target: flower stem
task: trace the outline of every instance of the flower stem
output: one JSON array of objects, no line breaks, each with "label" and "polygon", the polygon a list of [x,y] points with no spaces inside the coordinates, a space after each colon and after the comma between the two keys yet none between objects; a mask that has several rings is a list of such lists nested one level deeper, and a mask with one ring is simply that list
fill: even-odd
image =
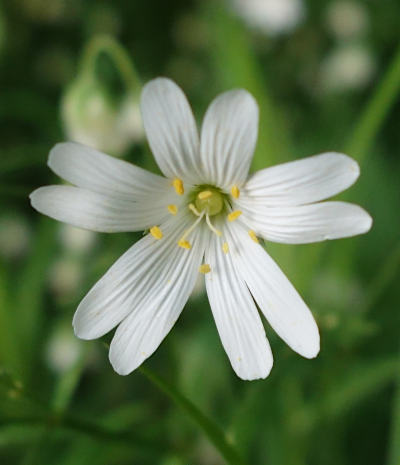
[{"label": "flower stem", "polygon": [[399,46],[386,72],[372,97],[367,104],[360,118],[357,123],[354,131],[347,144],[345,152],[360,161],[365,157],[375,138],[386,116],[394,104],[396,100],[397,95],[400,90],[400,46]]},{"label": "flower stem", "polygon": [[97,59],[100,54],[103,53],[107,54],[113,61],[119,71],[124,82],[128,90],[137,91],[141,86],[141,82],[135,70],[130,57],[122,46],[114,39],[110,36],[104,35],[97,35],[92,38],[87,45],[82,55],[81,68],[83,74],[87,74],[93,76]]},{"label": "flower stem", "polygon": [[150,382],[163,392],[188,414],[189,417],[198,425],[220,453],[230,465],[245,465],[246,463],[226,437],[226,435],[217,424],[203,413],[188,399],[173,386],[161,378],[148,368],[143,366],[142,365],[139,369],[143,375],[147,377]]}]

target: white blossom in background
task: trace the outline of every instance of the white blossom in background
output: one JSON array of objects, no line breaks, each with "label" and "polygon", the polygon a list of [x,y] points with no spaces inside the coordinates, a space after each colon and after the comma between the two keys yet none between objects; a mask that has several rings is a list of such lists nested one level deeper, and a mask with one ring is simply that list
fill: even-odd
[{"label": "white blossom in background", "polygon": [[346,155],[331,152],[265,169],[249,175],[248,171],[257,139],[258,125],[258,105],[246,90],[232,90],[217,97],[207,110],[199,136],[191,109],[182,91],[170,79],[158,78],[147,84],[142,93],[141,106],[144,125],[148,140],[163,177],[76,143],[57,144],[50,153],[48,165],[57,174],[77,187],[63,185],[41,187],[31,194],[32,205],[40,212],[61,221],[94,231],[113,232],[147,230],[148,234],[132,246],[95,285],[79,305],[73,320],[75,334],[82,339],[96,339],[118,326],[110,347],[109,358],[115,370],[123,376],[131,372],[153,353],[176,322],[195,285],[199,272],[204,275],[210,305],[223,346],[237,375],[244,379],[266,378],[274,361],[255,302],[278,335],[295,351],[307,358],[314,358],[319,352],[319,331],[310,311],[283,273],[261,245],[258,239],[293,244],[314,242],[365,233],[371,226],[371,218],[363,209],[353,204],[338,201],[320,202],[350,187],[360,175],[357,163]]},{"label": "white blossom in background", "polygon": [[75,227],[68,224],[61,224],[60,231],[60,236],[61,242],[64,248],[69,252],[76,254],[81,255],[87,252],[94,246],[96,239],[96,234],[92,231],[90,231]]},{"label": "white blossom in background", "polygon": [[250,26],[266,34],[277,35],[291,32],[294,29],[301,23],[305,15],[305,8],[302,0],[231,0],[233,8],[240,17]]},{"label": "white blossom in background", "polygon": [[0,217],[0,255],[8,259],[18,258],[25,253],[29,245],[31,233],[29,226],[22,215],[12,214],[5,214]]},{"label": "white blossom in background", "polygon": [[80,262],[70,257],[62,256],[53,263],[50,269],[49,276],[49,286],[52,292],[59,298],[63,299],[77,292],[83,278],[82,266]]},{"label": "white blossom in background", "polygon": [[366,8],[362,3],[356,1],[342,0],[337,0],[339,1],[330,2],[327,8],[326,17],[328,27],[337,38],[344,40],[353,39],[362,36],[368,28],[369,24],[369,20]]},{"label": "white blossom in background", "polygon": [[71,85],[63,97],[61,107],[61,113],[64,129],[68,139],[87,145],[93,148],[111,153],[118,156],[123,155],[131,145],[142,140],[144,135],[142,125],[138,98],[128,94],[117,106],[108,95],[104,87],[92,79],[80,78]]},{"label": "white blossom in background", "polygon": [[333,50],[325,59],[321,65],[320,74],[320,87],[323,92],[336,92],[359,89],[364,87],[372,81],[376,68],[376,64],[374,58],[369,49],[361,45],[346,45]]},{"label": "white blossom in background", "polygon": [[81,353],[81,343],[74,337],[69,328],[64,325],[60,325],[53,330],[45,347],[45,359],[49,367],[54,371],[60,373],[64,372],[71,368],[78,360]]}]

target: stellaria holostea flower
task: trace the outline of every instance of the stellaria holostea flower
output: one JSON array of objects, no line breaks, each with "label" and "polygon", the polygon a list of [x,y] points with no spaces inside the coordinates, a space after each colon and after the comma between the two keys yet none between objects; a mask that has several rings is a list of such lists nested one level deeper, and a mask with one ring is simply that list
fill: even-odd
[{"label": "stellaria holostea flower", "polygon": [[306,243],[360,234],[370,230],[371,217],[357,205],[341,202],[319,202],[349,187],[359,176],[359,168],[355,161],[343,154],[327,153],[265,169],[249,176],[248,172],[257,137],[259,110],[254,99],[246,90],[233,90],[222,94],[213,101],[206,113],[199,137],[192,112],[182,91],[170,79],[158,78],[147,84],[143,90],[141,104],[144,124],[150,146],[164,177],[153,174],[124,161],[112,158],[93,149],[74,143],[57,144],[50,153],[49,166],[57,174],[77,187],[64,185],[41,187],[31,194],[32,206],[44,214],[79,227],[106,232],[149,230],[148,234],[132,246],[95,285],[79,305],[73,320],[76,335],[83,339],[96,339],[118,326],[111,344],[109,356],[114,369],[121,374],[129,374],[154,352],[177,320],[193,288],[199,271],[205,275],[207,293],[221,340],[235,372],[243,379],[264,378],[269,374],[273,359],[256,303],[278,335],[295,351],[307,358],[314,358],[319,352],[319,335],[317,326],[307,306],[282,272],[259,243],[259,238],[286,243]]}]

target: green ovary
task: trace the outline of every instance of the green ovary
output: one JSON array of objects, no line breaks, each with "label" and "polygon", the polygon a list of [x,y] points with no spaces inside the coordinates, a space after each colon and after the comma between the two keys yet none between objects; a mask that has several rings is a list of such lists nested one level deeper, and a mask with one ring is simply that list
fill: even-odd
[{"label": "green ovary", "polygon": [[224,206],[224,197],[222,193],[210,187],[206,187],[197,194],[194,202],[196,209],[200,212],[205,211],[209,216],[213,216],[219,214],[223,210]]}]

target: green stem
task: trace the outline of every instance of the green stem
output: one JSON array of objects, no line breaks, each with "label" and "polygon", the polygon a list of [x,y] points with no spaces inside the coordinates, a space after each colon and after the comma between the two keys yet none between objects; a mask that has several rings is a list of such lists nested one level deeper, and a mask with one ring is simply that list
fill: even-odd
[{"label": "green stem", "polygon": [[376,303],[382,294],[397,276],[398,269],[400,265],[400,241],[392,252],[388,254],[379,270],[379,272],[374,275],[374,278],[368,287],[368,292],[363,311],[369,311]]},{"label": "green stem", "polygon": [[101,53],[106,53],[114,62],[117,68],[120,72],[124,82],[128,90],[136,91],[140,86],[140,80],[132,64],[132,62],[129,56],[122,46],[114,39],[110,36],[104,35],[97,35],[90,40],[83,53],[81,64],[82,73],[90,76],[93,76],[97,59]]},{"label": "green stem", "polygon": [[204,414],[188,399],[173,386],[146,367],[142,366],[139,369],[143,375],[147,377],[155,386],[163,392],[188,414],[189,417],[198,425],[220,453],[230,465],[245,465],[245,462],[227,438],[225,434],[215,422]]},{"label": "green stem", "polygon": [[356,125],[355,129],[346,147],[345,152],[360,161],[365,157],[375,138],[386,116],[396,101],[397,95],[400,89],[400,46],[399,46],[384,76],[369,102],[367,104],[365,109]]},{"label": "green stem", "polygon": [[55,412],[64,412],[68,406],[78,386],[87,358],[87,347],[81,348],[81,352],[77,360],[70,369],[61,375],[57,383],[54,393],[52,403],[52,407]]},{"label": "green stem", "polygon": [[130,430],[116,430],[108,428],[100,424],[72,415],[65,414],[61,415],[44,414],[42,415],[34,415],[10,419],[0,419],[0,427],[15,426],[28,426],[49,428],[52,429],[57,428],[87,435],[97,440],[106,440],[121,443],[129,447],[137,447],[151,451],[160,451],[167,447],[161,442],[157,440],[157,444],[150,440],[135,433]]}]

